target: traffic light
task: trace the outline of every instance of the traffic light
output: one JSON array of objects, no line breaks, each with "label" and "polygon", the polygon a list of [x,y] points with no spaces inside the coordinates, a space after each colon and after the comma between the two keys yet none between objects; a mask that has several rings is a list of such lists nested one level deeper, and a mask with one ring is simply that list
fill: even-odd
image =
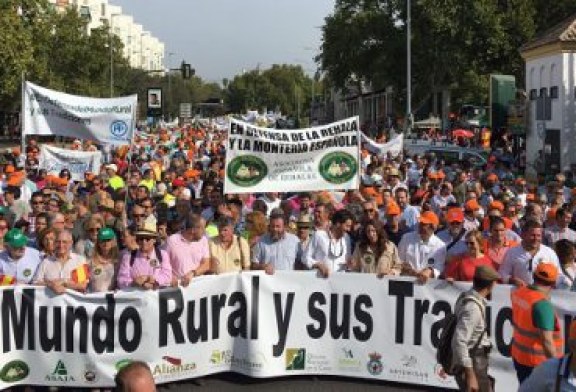
[{"label": "traffic light", "polygon": [[181,70],[182,78],[185,79],[190,79],[195,74],[195,70],[191,68],[191,65],[187,63],[183,62],[182,62],[180,70]]}]

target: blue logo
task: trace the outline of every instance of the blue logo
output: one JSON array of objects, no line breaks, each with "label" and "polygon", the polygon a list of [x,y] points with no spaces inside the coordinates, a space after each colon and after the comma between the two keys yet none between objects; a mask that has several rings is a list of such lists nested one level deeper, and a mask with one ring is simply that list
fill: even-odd
[{"label": "blue logo", "polygon": [[118,121],[113,122],[110,127],[110,130],[113,136],[120,138],[125,137],[128,132],[128,125],[123,121],[118,120]]}]

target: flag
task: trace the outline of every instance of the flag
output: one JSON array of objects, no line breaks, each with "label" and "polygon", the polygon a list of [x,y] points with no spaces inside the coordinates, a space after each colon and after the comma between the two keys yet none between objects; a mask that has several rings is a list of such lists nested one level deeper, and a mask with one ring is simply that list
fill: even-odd
[{"label": "flag", "polygon": [[16,282],[16,278],[12,276],[4,275],[0,275],[0,286],[7,286],[14,285]]},{"label": "flag", "polygon": [[78,283],[85,283],[89,278],[89,268],[87,264],[84,264],[72,271],[71,276],[73,282]]}]

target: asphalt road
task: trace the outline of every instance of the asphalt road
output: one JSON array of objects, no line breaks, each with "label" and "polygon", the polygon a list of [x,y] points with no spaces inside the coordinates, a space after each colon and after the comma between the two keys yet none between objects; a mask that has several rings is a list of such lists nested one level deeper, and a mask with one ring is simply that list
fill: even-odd
[{"label": "asphalt road", "polygon": [[200,379],[199,381],[168,384],[159,389],[163,392],[173,392],[196,391],[208,392],[215,391],[239,391],[262,392],[266,391],[283,392],[343,392],[386,391],[390,392],[429,391],[442,391],[446,389],[423,387],[394,383],[388,383],[338,377],[313,377],[309,376],[268,379],[255,379],[231,373],[226,373]]}]

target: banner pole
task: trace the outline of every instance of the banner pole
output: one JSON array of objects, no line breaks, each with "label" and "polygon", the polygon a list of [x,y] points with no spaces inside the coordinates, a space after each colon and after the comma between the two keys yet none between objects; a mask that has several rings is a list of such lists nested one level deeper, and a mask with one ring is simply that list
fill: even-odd
[{"label": "banner pole", "polygon": [[26,97],[25,94],[26,91],[25,86],[25,73],[26,72],[22,71],[21,76],[21,92],[22,96],[20,116],[21,138],[21,154],[25,154],[25,149],[26,145],[25,138],[26,140],[25,127],[25,112],[24,114],[25,102]]},{"label": "banner pole", "polygon": [[[132,133],[131,134],[127,159],[128,159],[128,174],[131,170],[132,158],[132,148],[136,131],[136,111],[138,107],[138,98],[136,104],[133,108],[132,113],[131,125],[131,129]],[[128,203],[128,197],[129,193],[127,184],[124,185],[126,186],[125,193],[125,197],[124,204],[126,209]]]}]

